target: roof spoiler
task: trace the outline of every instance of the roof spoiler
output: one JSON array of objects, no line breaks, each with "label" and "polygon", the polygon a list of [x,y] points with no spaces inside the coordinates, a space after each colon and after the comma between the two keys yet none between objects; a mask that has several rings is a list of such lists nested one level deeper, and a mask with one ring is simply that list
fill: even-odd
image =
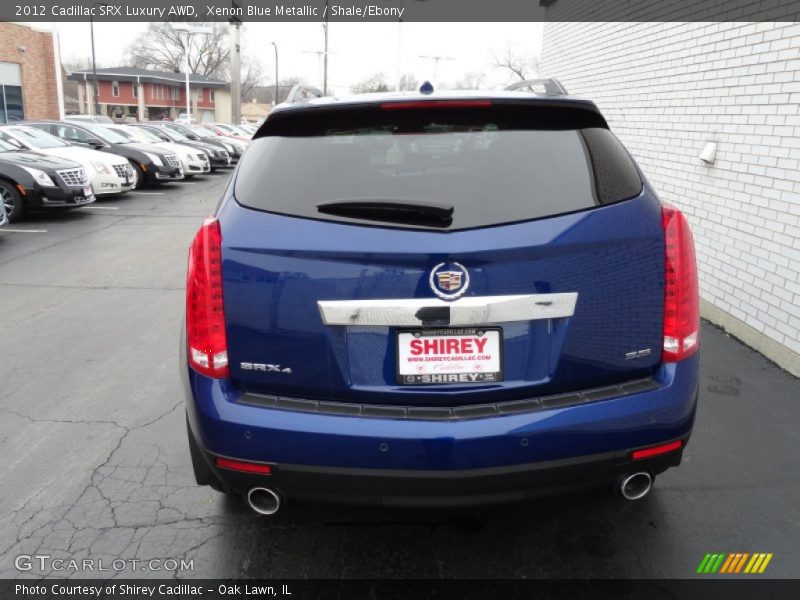
[{"label": "roof spoiler", "polygon": [[520,81],[512,84],[506,87],[504,91],[517,91],[521,90],[534,91],[533,87],[543,87],[545,96],[565,96],[569,94],[561,83],[557,79],[551,78],[541,78],[539,79],[532,79]]}]

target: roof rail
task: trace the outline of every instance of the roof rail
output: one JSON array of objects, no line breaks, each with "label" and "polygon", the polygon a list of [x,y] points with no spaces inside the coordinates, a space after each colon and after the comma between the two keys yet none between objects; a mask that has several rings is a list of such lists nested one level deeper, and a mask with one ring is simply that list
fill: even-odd
[{"label": "roof rail", "polygon": [[285,102],[289,104],[296,104],[308,102],[310,100],[316,98],[324,97],[326,95],[320,90],[312,86],[298,83],[292,87]]},{"label": "roof rail", "polygon": [[568,95],[567,91],[561,83],[557,79],[551,78],[540,78],[520,81],[512,84],[506,87],[504,91],[514,91],[526,89],[533,91],[533,88],[538,86],[543,87],[545,95],[552,96],[561,96]]}]

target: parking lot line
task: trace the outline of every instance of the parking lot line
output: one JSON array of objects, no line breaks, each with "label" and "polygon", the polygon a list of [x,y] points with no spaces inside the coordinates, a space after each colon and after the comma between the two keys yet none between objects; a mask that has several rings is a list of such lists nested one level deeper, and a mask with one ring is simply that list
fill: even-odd
[{"label": "parking lot line", "polygon": [[19,233],[45,233],[49,232],[46,230],[22,229],[13,229],[5,227],[0,228],[0,232]]},{"label": "parking lot line", "polygon": [[89,209],[110,210],[118,210],[119,208],[120,207],[115,207],[95,206],[86,206],[85,209]]},{"label": "parking lot line", "polygon": [[153,195],[164,195],[164,192],[160,192],[140,191],[130,191],[129,194]]}]

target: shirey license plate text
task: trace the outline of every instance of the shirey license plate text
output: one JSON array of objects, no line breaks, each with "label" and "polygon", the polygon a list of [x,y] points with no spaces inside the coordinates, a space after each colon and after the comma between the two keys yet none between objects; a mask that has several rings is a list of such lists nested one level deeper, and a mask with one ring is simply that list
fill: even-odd
[{"label": "shirey license plate text", "polygon": [[398,382],[404,384],[428,384],[494,382],[502,379],[501,334],[497,329],[486,330],[467,329],[443,329],[403,332],[398,332]]}]

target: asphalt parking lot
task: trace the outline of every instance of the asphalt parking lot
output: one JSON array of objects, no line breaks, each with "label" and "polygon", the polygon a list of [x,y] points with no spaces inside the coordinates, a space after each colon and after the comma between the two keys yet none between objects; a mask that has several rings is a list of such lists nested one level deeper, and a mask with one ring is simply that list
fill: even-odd
[{"label": "asphalt parking lot", "polygon": [[20,555],[102,559],[193,559],[193,569],[167,573],[130,568],[116,574],[139,577],[402,578],[692,577],[706,552],[771,552],[770,577],[800,577],[800,382],[715,327],[703,325],[701,395],[695,431],[681,467],[659,476],[654,492],[643,501],[629,504],[606,492],[544,499],[528,504],[458,511],[385,510],[294,503],[273,518],[257,518],[241,503],[194,485],[184,431],[183,400],[177,369],[178,334],[182,312],[186,249],[202,218],[212,212],[228,178],[225,173],[137,193],[64,214],[35,217],[0,233],[0,472],[0,578],[43,575],[98,576],[91,572],[17,571],[14,559]]}]

